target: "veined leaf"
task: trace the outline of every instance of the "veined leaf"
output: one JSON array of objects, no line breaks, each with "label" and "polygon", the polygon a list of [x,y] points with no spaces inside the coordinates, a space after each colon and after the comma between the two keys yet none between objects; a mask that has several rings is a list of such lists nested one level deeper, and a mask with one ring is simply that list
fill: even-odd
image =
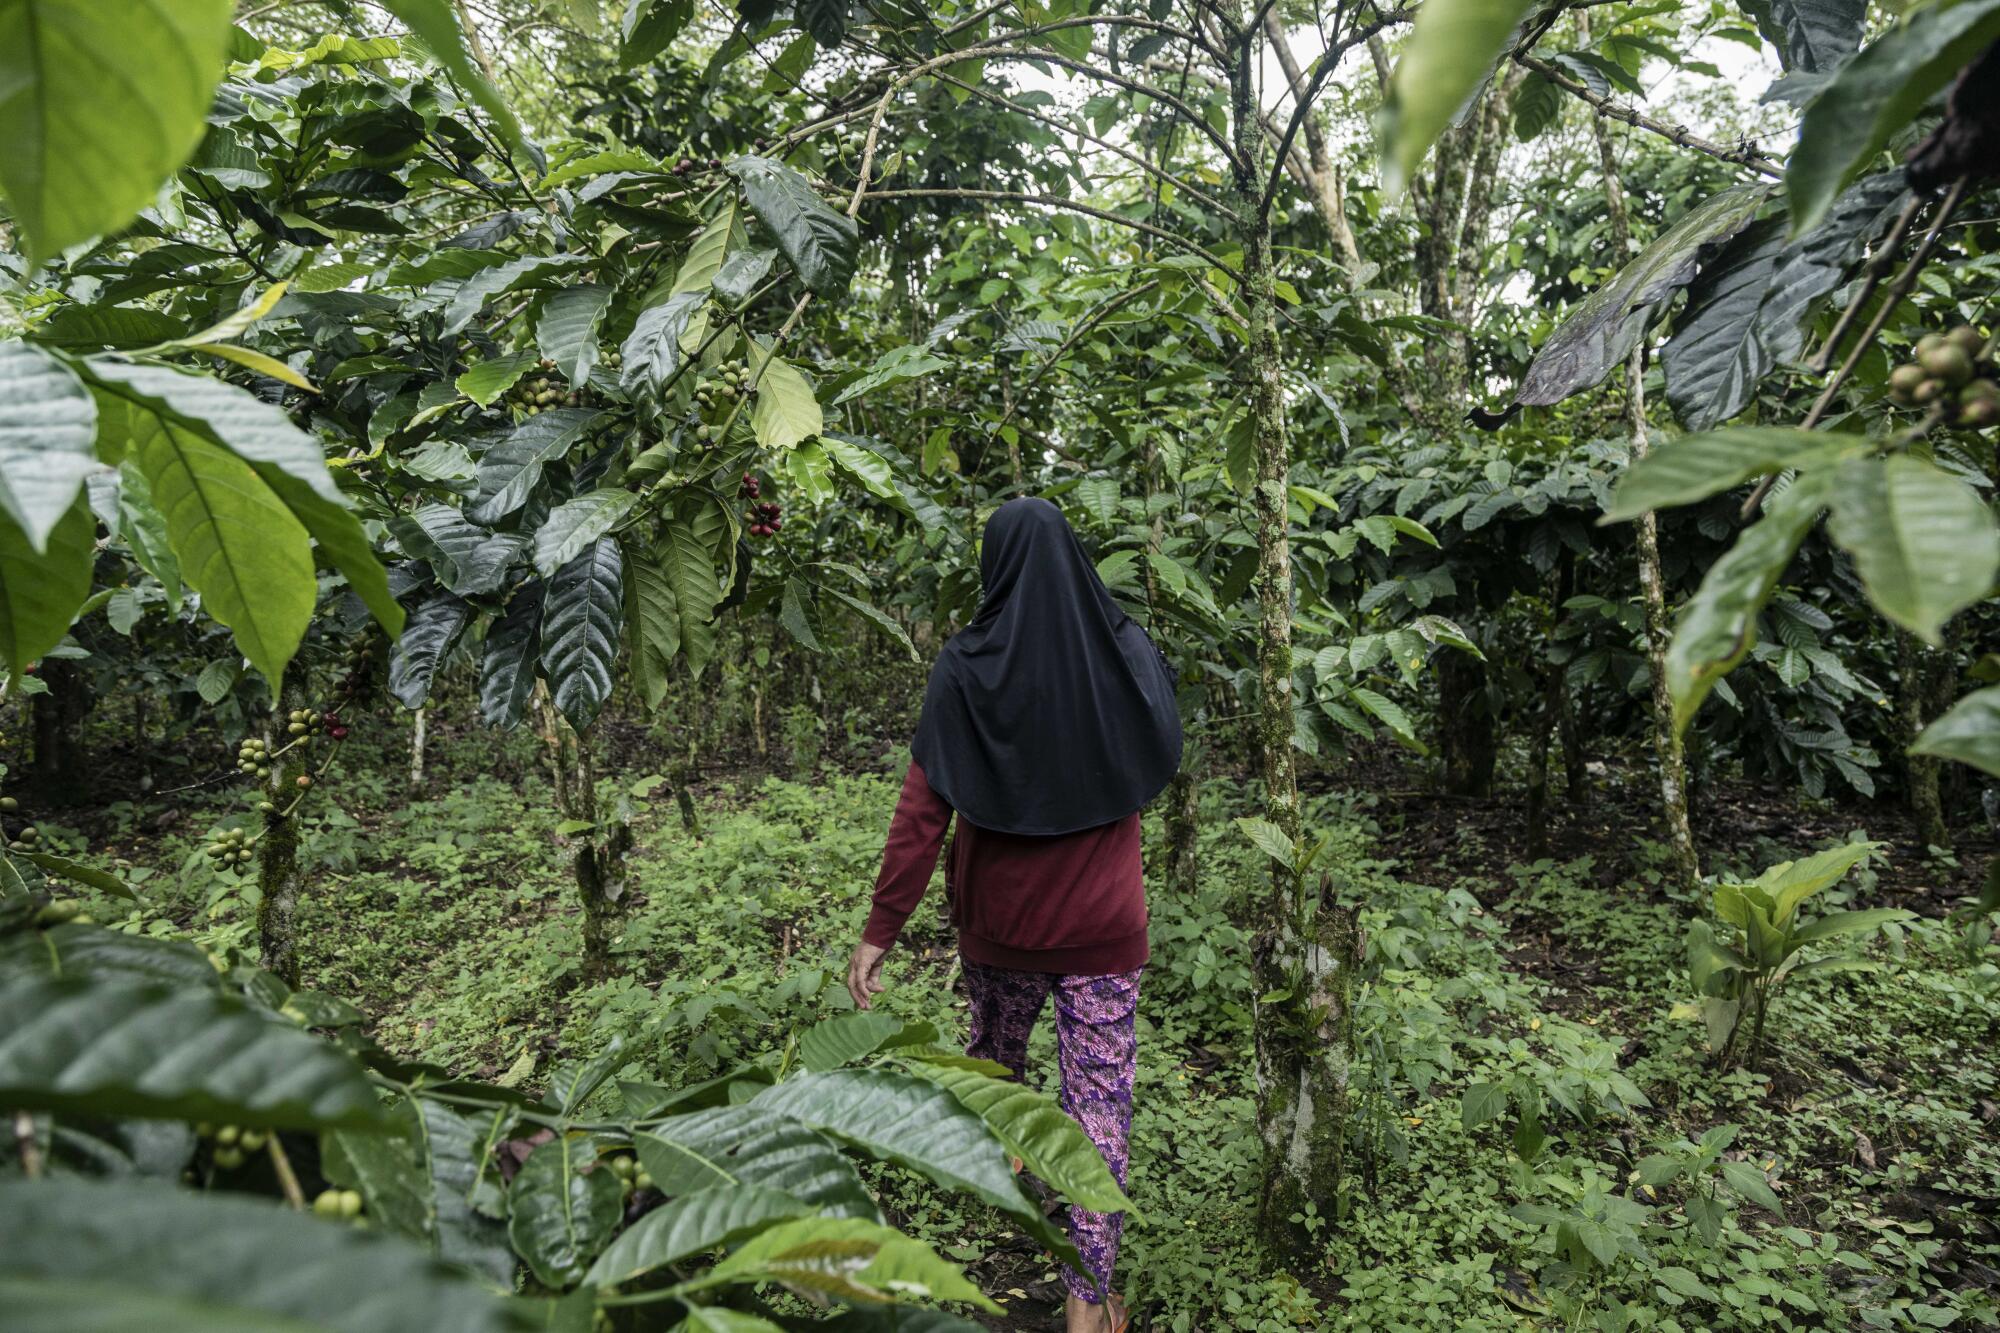
[{"label": "veined leaf", "polygon": [[69,0],[9,0],[0,6],[0,186],[23,233],[31,266],[79,242],[116,231],[154,201],[161,184],[188,158],[204,135],[214,87],[221,75],[231,16],[229,0],[184,0],[171,4],[79,4]]},{"label": "veined leaf", "polygon": [[780,622],[795,640],[810,651],[821,651],[821,646],[812,626],[807,610],[807,599],[802,582],[795,577],[786,578],[781,599]]},{"label": "veined leaf", "polygon": [[798,1052],[801,1064],[809,1071],[822,1072],[855,1062],[871,1054],[904,1029],[903,1021],[881,1013],[866,1011],[855,1011],[835,1015],[805,1030],[799,1037]]},{"label": "veined leaf", "polygon": [[997,1141],[980,1118],[942,1090],[914,1077],[885,1071],[848,1069],[791,1078],[759,1094],[749,1105],[791,1116],[855,1145],[876,1156],[909,1168],[944,1186],[963,1191],[1007,1213],[1066,1261],[1074,1249],[1022,1192]]},{"label": "veined leaf", "polygon": [[723,265],[732,232],[737,228],[737,207],[734,200],[730,198],[691,243],[668,293],[669,296],[691,293],[705,295]]},{"label": "veined leaf", "polygon": [[1045,1095],[1018,1082],[970,1070],[912,1060],[906,1067],[910,1072],[945,1089],[962,1105],[978,1115],[1010,1154],[1023,1160],[1025,1169],[1075,1203],[1095,1211],[1137,1213],[1096,1146],[1077,1123]]},{"label": "veined leaf", "polygon": [[34,553],[45,553],[51,532],[70,510],[85,477],[95,467],[96,407],[88,391],[61,359],[33,345],[16,340],[0,343],[0,513],[11,518]]},{"label": "veined leaf", "polygon": [[1704,247],[1722,242],[1747,225],[1769,192],[1763,185],[1745,185],[1726,190],[1697,205],[1659,235],[1612,278],[1577,307],[1539,348],[1515,399],[1525,405],[1548,405],[1596,384],[1629,356],[1657,308],[1693,277]]},{"label": "veined leaf", "polygon": [[1739,427],[1680,437],[1661,444],[1625,470],[1603,522],[1632,519],[1648,511],[1688,504],[1731,489],[1753,478],[1788,469],[1826,467],[1870,448],[1863,437],[1785,427]]},{"label": "veined leaf", "polygon": [[426,705],[435,674],[466,628],[470,618],[470,607],[461,597],[441,590],[422,603],[409,618],[390,655],[388,691],[407,708],[416,709]]},{"label": "veined leaf", "polygon": [[556,290],[545,300],[536,324],[536,337],[540,355],[554,361],[558,370],[573,385],[585,385],[598,356],[598,332],[612,295],[611,287],[599,284],[581,284]]},{"label": "veined leaf", "polygon": [[205,1194],[159,1183],[71,1178],[0,1184],[0,1301],[21,1327],[52,1329],[145,1329],[152,1333],[298,1333],[310,1328],[342,1333],[508,1333],[521,1327],[507,1303],[484,1287],[441,1267],[425,1251],[379,1232],[328,1223],[270,1200],[232,1193]]},{"label": "veined leaf", "polygon": [[828,1214],[880,1220],[881,1215],[851,1162],[826,1136],[793,1118],[759,1106],[754,1101],[674,1116],[634,1136],[634,1146],[642,1164],[663,1192],[676,1196],[711,1187],[734,1189],[755,1186],[780,1191]]},{"label": "veined leaf", "polygon": [[907,345],[891,349],[879,356],[868,371],[842,389],[833,402],[836,406],[891,383],[920,377],[949,366],[950,362],[922,345]]},{"label": "veined leaf", "polygon": [[785,1192],[754,1185],[739,1184],[698,1190],[681,1195],[644,1216],[611,1244],[590,1269],[586,1280],[598,1286],[614,1285],[744,1239],[776,1222],[799,1217],[810,1211],[808,1206]]},{"label": "veined leaf", "polygon": [[1256,817],[1240,817],[1235,822],[1239,830],[1268,857],[1289,869],[1295,865],[1296,852],[1292,841],[1278,825],[1271,821]]},{"label": "veined leaf", "polygon": [[1785,179],[1793,235],[1801,234],[1821,221],[1837,196],[1962,68],[2000,37],[2000,0],[1960,0],[1920,7],[1846,63],[1804,112],[1798,144],[1788,160]]},{"label": "veined leaf", "polygon": [[0,513],[0,660],[17,680],[23,668],[60,644],[91,592],[96,525],[85,500],[78,495],[45,536],[44,548],[39,552],[8,514]]},{"label": "veined leaf", "polygon": [[714,616],[723,592],[716,572],[715,546],[727,528],[727,519],[713,502],[706,500],[679,508],[656,546],[667,580],[671,586],[678,615],[680,649],[686,653],[690,670],[698,675],[714,653]]},{"label": "veined leaf", "polygon": [[712,280],[713,291],[724,301],[740,307],[766,279],[778,255],[774,248],[736,250],[726,258]]},{"label": "veined leaf", "polygon": [[548,1287],[562,1289],[580,1282],[622,1216],[622,1191],[617,1177],[608,1167],[597,1165],[594,1144],[589,1136],[557,1137],[537,1147],[515,1176],[508,1191],[509,1237],[539,1279]]},{"label": "veined leaf", "polygon": [[565,502],[552,510],[534,536],[533,557],[536,570],[545,577],[553,577],[560,568],[608,533],[640,501],[638,493],[612,488],[588,492]]},{"label": "veined leaf", "polygon": [[1717,560],[1682,613],[1666,656],[1667,675],[1674,701],[1676,726],[1684,729],[1713,685],[1742,659],[1756,642],[1756,621],[1799,545],[1827,502],[1833,481],[1827,472],[1804,472],[1792,486],[1765,504],[1763,518],[1740,533],[1734,545]]},{"label": "veined leaf", "polygon": [[1756,22],[1761,34],[1776,48],[1786,71],[1831,72],[1859,48],[1865,29],[1867,0],[1739,0],[1739,7]]},{"label": "veined leaf", "polygon": [[526,419],[490,446],[478,462],[478,493],[465,515],[474,522],[491,525],[522,507],[539,479],[546,463],[562,458],[595,422],[600,413],[586,408],[557,408]]},{"label": "veined leaf", "polygon": [[2000,533],[1985,502],[1970,487],[1931,464],[1905,454],[1852,459],[1839,470],[1831,527],[1833,539],[1853,556],[1871,601],[1883,615],[1935,645],[1946,619],[1989,594],[2000,571]]},{"label": "veined leaf", "polygon": [[460,393],[483,407],[488,406],[521,379],[537,363],[536,353],[528,351],[518,351],[501,355],[474,365],[455,380],[454,385]]},{"label": "veined leaf", "polygon": [[771,450],[788,450],[818,435],[824,428],[824,416],[811,387],[800,372],[787,361],[766,349],[761,349],[764,363],[751,413],[752,423],[759,443]]},{"label": "veined leaf", "polygon": [[10,1020],[0,1035],[0,1098],[12,1106],[69,1113],[158,1117],[305,1128],[379,1128],[384,1122],[373,1089],[359,1063],[332,1045],[237,999],[207,990],[101,978],[31,978],[0,985],[0,1009]]},{"label": "veined leaf", "polygon": [[605,536],[555,572],[549,582],[542,623],[542,668],[556,706],[577,731],[586,729],[610,695],[623,615],[622,558],[617,540]]},{"label": "veined leaf", "polygon": [[1990,686],[1960,699],[1950,710],[1929,724],[1910,747],[1910,753],[1951,759],[1971,765],[1993,776],[2000,777],[2000,686]]},{"label": "veined leaf", "polygon": [[310,539],[303,525],[249,464],[179,417],[150,410],[144,404],[100,398],[100,421],[124,418],[126,443],[150,487],[153,502],[165,521],[168,541],[185,581],[202,595],[206,611],[232,630],[240,651],[274,683],[280,679],[310,620],[317,593]]},{"label": "veined leaf", "polygon": [[1427,0],[1400,55],[1377,124],[1386,189],[1399,194],[1413,178],[1431,146],[1481,89],[1531,3],[1524,0]]},{"label": "veined leaf", "polygon": [[629,394],[658,394],[679,372],[685,360],[680,341],[692,317],[707,301],[705,289],[678,293],[642,312],[621,349],[620,386]]},{"label": "veined leaf", "polygon": [[483,1185],[498,1200],[500,1187],[491,1152],[513,1114],[504,1108],[476,1113],[459,1111],[423,1097],[414,1100],[417,1133],[410,1140],[429,1185],[429,1225],[431,1246],[439,1257],[482,1274],[504,1288],[513,1284],[517,1263],[508,1242],[505,1224],[474,1209],[470,1196]]},{"label": "veined leaf", "polygon": [[890,1227],[867,1219],[812,1217],[778,1223],[762,1231],[711,1270],[709,1278],[750,1282],[772,1280],[818,1299],[836,1298],[869,1304],[890,1302],[898,1292],[922,1298],[970,1302],[996,1312],[1000,1309],[964,1277],[959,1267],[940,1258],[929,1246]]},{"label": "veined leaf", "polygon": [[729,159],[725,168],[740,182],[748,205],[770,233],[804,285],[819,295],[833,295],[845,290],[853,275],[860,232],[852,220],[828,207],[805,179],[788,166],[770,159],[749,155]]},{"label": "veined leaf", "polygon": [[666,694],[668,666],[681,647],[680,611],[672,579],[657,550],[627,534],[625,541],[626,588],[626,620],[631,629],[632,673],[647,708],[656,710]]},{"label": "veined leaf", "polygon": [[487,632],[480,670],[480,708],[483,719],[491,725],[510,729],[521,721],[534,688],[536,662],[540,654],[540,628],[544,599],[543,585],[538,581],[517,589],[504,612]]}]

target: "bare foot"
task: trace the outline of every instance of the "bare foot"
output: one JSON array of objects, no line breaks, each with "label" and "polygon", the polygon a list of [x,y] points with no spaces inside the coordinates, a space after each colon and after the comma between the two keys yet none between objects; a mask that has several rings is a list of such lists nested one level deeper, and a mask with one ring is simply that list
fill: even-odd
[{"label": "bare foot", "polygon": [[1120,1299],[1114,1295],[1102,1304],[1090,1304],[1074,1296],[1067,1297],[1065,1307],[1067,1333],[1117,1333],[1126,1323],[1126,1311]]}]

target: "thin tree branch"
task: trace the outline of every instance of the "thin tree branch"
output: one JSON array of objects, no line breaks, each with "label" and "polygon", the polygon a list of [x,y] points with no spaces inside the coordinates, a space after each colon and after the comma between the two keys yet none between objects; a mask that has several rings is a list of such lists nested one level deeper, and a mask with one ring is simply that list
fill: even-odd
[{"label": "thin tree branch", "polygon": [[1670,125],[1647,116],[1632,108],[1616,104],[1610,98],[1597,94],[1581,82],[1565,74],[1549,62],[1525,52],[1517,52],[1512,58],[1520,65],[1581,100],[1599,115],[1664,137],[1679,145],[1724,161],[1739,165],[1772,179],[1782,179],[1783,172],[1780,165],[1749,147],[1729,148],[1692,134],[1684,126]]},{"label": "thin tree branch", "polygon": [[1233,272],[1221,258],[1198,244],[1164,229],[1108,211],[1050,195],[1027,192],[950,188],[913,188],[870,192],[865,197],[870,201],[904,198],[953,198],[1027,203],[1086,215],[1146,234],[1174,247],[1199,256],[1226,272]]}]

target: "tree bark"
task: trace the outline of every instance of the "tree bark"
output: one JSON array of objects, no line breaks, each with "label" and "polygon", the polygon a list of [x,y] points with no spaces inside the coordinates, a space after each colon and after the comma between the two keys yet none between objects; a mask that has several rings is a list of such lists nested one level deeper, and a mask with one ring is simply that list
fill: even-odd
[{"label": "tree bark", "polygon": [[[257,859],[260,894],[257,916],[261,965],[294,989],[300,986],[301,970],[298,954],[296,919],[304,885],[298,857],[298,821],[295,812],[305,793],[298,780],[307,774],[306,747],[300,747],[270,767],[264,798],[274,808],[265,814]],[[274,751],[291,738],[273,726],[267,726],[264,743]],[[274,693],[271,714],[273,721],[286,717],[281,697]]]},{"label": "tree bark", "polygon": [[1191,900],[1198,886],[1198,829],[1199,783],[1193,771],[1194,760],[1189,760],[1175,775],[1168,788],[1164,814],[1165,854],[1164,882],[1169,894],[1183,901]]},{"label": "tree bark", "polygon": [[567,821],[589,825],[567,836],[572,850],[572,871],[582,912],[583,978],[587,984],[602,980],[610,974],[610,949],[621,925],[626,881],[625,855],[633,843],[629,827],[621,818],[600,819],[593,764],[583,740],[554,706],[544,685],[537,681],[534,697],[538,732],[549,758],[557,808]]},{"label": "tree bark", "polygon": [[420,707],[414,710],[408,781],[410,791],[421,790],[425,777],[427,742],[427,707]]},{"label": "tree bark", "polygon": [[[1699,859],[1690,822],[1684,752],[1674,721],[1672,696],[1664,664],[1671,633],[1659,548],[1657,517],[1650,510],[1636,522],[1636,548],[1642,595],[1650,682],[1652,731],[1672,874],[1682,888],[1692,890],[1699,881]],[[1602,119],[1592,118],[1592,129],[1597,144],[1611,229],[1621,265],[1630,251],[1630,227],[1609,129]],[[1627,415],[1634,463],[1647,455],[1648,447],[1644,377],[1646,348],[1642,342],[1633,352],[1627,371]]]},{"label": "tree bark", "polygon": [[[1298,872],[1274,858],[1268,888],[1255,908],[1253,958],[1255,1061],[1259,1127],[1264,1153],[1258,1220],[1259,1234],[1279,1262],[1296,1268],[1317,1258],[1308,1210],[1329,1219],[1338,1213],[1344,1153],[1357,930],[1351,914],[1306,892]],[[1301,819],[1292,742],[1294,726],[1291,645],[1293,578],[1289,545],[1289,443],[1285,418],[1271,228],[1260,198],[1265,147],[1255,89],[1256,42],[1247,40],[1229,71],[1233,140],[1238,157],[1236,198],[1242,219],[1242,292],[1247,318],[1249,400],[1256,465],[1253,501],[1256,516],[1259,692],[1255,741],[1264,788],[1263,814],[1295,847],[1300,843]]]},{"label": "tree bark", "polygon": [[1498,754],[1497,726],[1489,700],[1486,662],[1467,653],[1448,652],[1438,658],[1439,719],[1438,736],[1442,788],[1451,794],[1481,798],[1490,795]]},{"label": "tree bark", "polygon": [[[1902,746],[1911,744],[1927,723],[1926,710],[1935,674],[1932,660],[1942,654],[1925,646],[1905,629],[1896,630],[1898,665],[1897,701]],[[1929,847],[1951,848],[1950,835],[1944,818],[1940,784],[1941,761],[1933,757],[1908,754],[1905,747],[1905,800],[1922,841]]]}]

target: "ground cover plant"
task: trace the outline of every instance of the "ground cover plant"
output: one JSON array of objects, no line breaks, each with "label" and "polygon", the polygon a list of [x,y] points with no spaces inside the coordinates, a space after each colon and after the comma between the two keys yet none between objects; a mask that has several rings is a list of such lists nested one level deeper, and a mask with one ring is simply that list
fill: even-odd
[{"label": "ground cover plant", "polygon": [[[1130,1213],[1120,1284],[1142,1328],[1976,1328],[2000,1322],[1994,918],[2000,907],[2000,528],[1995,525],[2000,6],[1991,0],[1344,4],[401,0],[374,3],[0,1],[0,847],[0,1305],[27,1327],[680,1329],[1045,1327],[1055,1312],[1063,1201]],[[978,605],[980,523],[1019,494],[1060,504],[1111,592],[1168,655],[1189,746],[1144,827],[1151,916],[1129,1193],[1052,1094],[967,1054],[956,940],[936,897],[911,921],[876,1009],[854,1012],[840,978],[862,921],[931,657]]]}]

